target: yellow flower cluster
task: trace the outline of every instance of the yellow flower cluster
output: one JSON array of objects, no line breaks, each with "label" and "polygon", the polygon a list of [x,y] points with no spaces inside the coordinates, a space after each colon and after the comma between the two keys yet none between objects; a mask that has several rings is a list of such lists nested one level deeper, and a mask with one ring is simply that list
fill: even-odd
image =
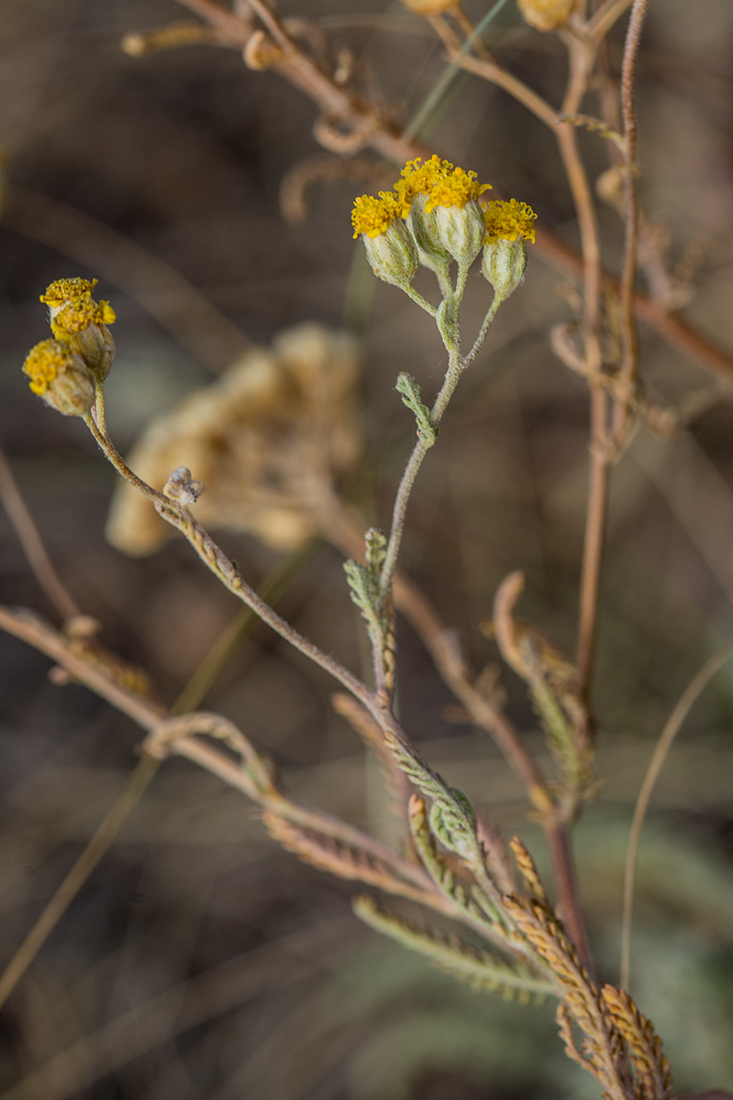
[{"label": "yellow flower cluster", "polygon": [[108,302],[104,301],[97,303],[89,296],[65,302],[51,319],[50,325],[54,335],[59,339],[63,339],[65,335],[80,332],[87,328],[90,324],[107,325],[114,323],[116,316],[114,311]]},{"label": "yellow flower cluster", "polygon": [[476,199],[491,186],[479,183],[475,172],[468,172],[434,155],[423,164],[420,158],[408,162],[401,174],[402,178],[396,182],[394,192],[379,192],[379,198],[366,195],[358,197],[355,202],[352,218],[355,238],[362,234],[374,238],[385,232],[399,214],[403,219],[407,218],[414,198],[421,194],[427,196],[426,212],[430,213],[436,206],[457,207],[462,208],[471,199]]},{"label": "yellow flower cluster", "polygon": [[41,342],[27,356],[23,369],[30,379],[30,389],[65,415],[85,415],[93,404],[95,385],[103,382],[109,371],[114,357],[114,343],[107,326],[115,321],[115,314],[108,302],[97,302],[91,297],[97,281],[78,277],[58,280],[49,285],[40,300],[49,307],[49,323],[55,339]]},{"label": "yellow flower cluster", "polygon": [[52,308],[61,307],[68,303],[90,298],[98,280],[96,279],[90,281],[80,277],[54,281],[46,290],[45,294],[40,296],[40,301]]},{"label": "yellow flower cluster", "polygon": [[501,239],[509,241],[525,240],[535,243],[535,229],[534,225],[537,215],[527,204],[514,199],[505,201],[499,200],[489,202],[484,210],[487,231],[485,240],[486,244],[492,244]]},{"label": "yellow flower cluster", "polygon": [[58,340],[48,339],[36,345],[28,354],[23,365],[23,372],[30,378],[29,387],[32,392],[40,396],[44,394],[51,383],[55,380],[59,373],[67,368],[72,361],[73,357],[66,346]]},{"label": "yellow flower cluster", "polygon": [[89,411],[94,399],[94,389],[86,365],[67,343],[56,339],[48,339],[34,346],[25,359],[23,370],[30,380],[29,389],[64,415],[83,416]]},{"label": "yellow flower cluster", "polygon": [[414,195],[423,194],[427,196],[425,210],[428,214],[437,206],[455,206],[462,208],[471,199],[478,199],[483,192],[492,188],[487,184],[480,184],[477,179],[477,174],[471,171],[467,172],[460,167],[454,167],[450,161],[442,160],[435,155],[422,165],[419,159],[408,163],[402,173],[403,178],[394,186],[403,199],[403,216],[406,217]]},{"label": "yellow flower cluster", "polygon": [[381,191],[378,198],[370,195],[364,195],[356,198],[354,208],[352,212],[352,223],[354,230],[354,240],[361,234],[373,239],[385,232],[395,219],[401,212],[401,208],[397,198],[392,192]]}]

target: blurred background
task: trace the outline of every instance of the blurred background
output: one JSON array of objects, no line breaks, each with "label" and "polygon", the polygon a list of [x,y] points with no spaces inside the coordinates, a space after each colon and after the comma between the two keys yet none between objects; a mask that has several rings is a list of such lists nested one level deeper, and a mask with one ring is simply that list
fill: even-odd
[{"label": "blurred background", "polygon": [[[397,372],[408,369],[432,395],[446,365],[431,321],[396,290],[372,279],[348,220],[354,194],[376,190],[397,173],[365,155],[364,180],[320,180],[307,189],[305,218],[295,225],[282,215],[280,189],[322,151],[313,137],[315,106],[273,72],[251,72],[236,50],[202,44],[130,57],[121,38],[188,17],[173,0],[5,0],[0,10],[0,133],[4,178],[0,231],[0,442],[59,572],[83,611],[103,623],[103,644],[148,672],[162,701],[172,703],[238,610],[236,603],[177,538],[149,557],[131,558],[108,545],[103,534],[116,478],[79,421],[61,417],[31,395],[19,368],[29,347],[49,334],[39,296],[54,278],[92,276],[116,311],[117,360],[106,388],[110,430],[124,454],[150,422],[257,346],[306,320],[353,332],[360,343],[359,415],[364,449],[344,491],[369,521],[385,524],[415,428],[393,388]],[[364,928],[350,912],[351,889],[278,849],[244,798],[185,761],[170,760],[9,1001],[0,1023],[2,1097],[313,1100],[464,1100],[595,1096],[595,1082],[563,1057],[550,1006],[525,1008],[474,992]],[[656,737],[688,680],[733,628],[733,418],[725,374],[712,374],[642,326],[643,376],[652,399],[672,406],[688,393],[710,393],[711,407],[672,441],[640,429],[615,471],[602,606],[597,684],[601,793],[576,831],[581,890],[603,978],[617,982],[623,860],[634,801]],[[532,249],[526,283],[502,310],[480,359],[465,378],[411,499],[403,564],[457,631],[477,669],[498,658],[479,627],[506,572],[521,567],[529,579],[520,610],[569,655],[573,650],[587,470],[587,399],[583,384],[552,355],[547,336],[553,322],[572,319],[578,287]],[[687,721],[658,784],[642,843],[632,960],[632,992],[665,1041],[678,1092],[733,1085],[733,664],[717,676]],[[668,241],[687,320],[733,353],[733,7],[725,0],[652,2],[640,58],[639,93],[643,203]],[[54,686],[46,657],[4,634],[0,637],[1,719],[0,965],[6,964],[127,780],[141,735],[131,722],[79,685]],[[331,681],[260,626],[223,672],[204,705],[233,719],[274,760],[293,795],[386,836],[391,828],[374,764],[330,703]],[[573,210],[550,134],[509,97],[478,78],[459,76],[423,125],[422,140],[493,184],[495,195],[528,201],[546,227],[576,245]],[[404,723],[431,762],[509,836],[518,832],[543,862],[539,830],[527,821],[524,794],[486,735],[463,723],[414,634],[400,623],[399,704]],[[280,13],[314,20],[334,54],[348,49],[363,87],[397,123],[414,117],[446,67],[430,25],[394,1],[280,0]],[[318,542],[277,606],[291,622],[359,672],[366,656],[336,549]],[[562,44],[527,27],[511,0],[486,34],[503,64],[558,104],[566,75]],[[0,513],[2,603],[31,607],[56,621],[4,512]],[[221,543],[255,584],[272,574],[284,556],[247,533],[222,532]],[[544,751],[519,682],[503,669],[511,713],[539,754]],[[600,206],[607,265],[618,264],[623,234],[614,210]],[[463,314],[469,331],[486,311],[489,287],[477,274],[470,282]],[[592,177],[609,164],[601,138],[581,135]],[[623,25],[610,37],[609,64],[618,67]],[[487,0],[466,0],[475,20],[488,10]]]}]

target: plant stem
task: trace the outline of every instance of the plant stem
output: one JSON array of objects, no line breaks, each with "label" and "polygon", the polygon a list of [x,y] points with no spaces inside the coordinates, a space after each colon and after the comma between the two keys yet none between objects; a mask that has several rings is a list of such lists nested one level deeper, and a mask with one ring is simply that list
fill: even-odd
[{"label": "plant stem", "polygon": [[624,182],[625,249],[619,300],[623,356],[618,378],[620,396],[615,406],[613,429],[616,447],[623,447],[637,379],[638,357],[638,339],[634,309],[634,288],[637,260],[639,225],[637,139],[637,129],[635,109],[635,69],[643,24],[649,0],[634,0],[625,41],[621,78],[620,93],[626,151],[626,170]]},{"label": "plant stem", "polygon": [[578,894],[577,880],[569,833],[565,823],[545,821],[542,826],[551,856],[559,911],[565,926],[578,951],[581,960],[591,976],[594,972],[594,965],[589,945]]},{"label": "plant stem", "polygon": [[[590,464],[587,511],[581,572],[576,665],[578,672],[580,693],[587,715],[592,712],[592,681],[596,646],[601,574],[607,518],[610,475],[610,461],[605,443],[607,408],[607,394],[599,386],[591,388],[590,407],[591,427]],[[589,719],[585,731],[586,740],[591,738]]]},{"label": "plant stem", "polygon": [[630,954],[635,876],[641,832],[652,791],[673,741],[698,697],[713,677],[733,653],[733,639],[729,639],[722,648],[706,662],[687,687],[672,712],[659,737],[646,772],[637,800],[631,827],[625,867],[623,912],[621,946],[621,964],[620,987],[629,990]]},{"label": "plant stem", "polygon": [[30,965],[49,936],[111,844],[152,780],[161,762],[145,754],[137,764],[125,789],[110,809],[92,838],[13,957],[0,978],[0,1006],[2,1006]]},{"label": "plant stem", "polygon": [[80,614],[80,609],[60,579],[51,561],[34,520],[22,497],[4,453],[0,449],[0,498],[21,544],[29,564],[40,586],[63,620],[71,619]]}]

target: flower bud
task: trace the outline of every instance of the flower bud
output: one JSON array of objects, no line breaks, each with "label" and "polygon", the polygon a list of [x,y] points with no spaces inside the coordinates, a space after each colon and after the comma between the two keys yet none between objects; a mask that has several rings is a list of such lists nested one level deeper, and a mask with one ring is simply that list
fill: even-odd
[{"label": "flower bud", "polygon": [[355,201],[352,217],[355,238],[360,235],[364,243],[369,263],[376,276],[384,281],[400,287],[412,281],[418,266],[418,255],[416,243],[401,218],[402,203],[393,192],[380,192],[378,197],[366,195],[358,197]]},{"label": "flower bud", "polygon": [[485,224],[483,214],[478,204],[474,199],[470,199],[464,206],[437,206],[434,211],[439,238],[444,247],[459,264],[469,266],[476,258],[481,250],[485,235]]},{"label": "flower bud", "polygon": [[482,273],[491,284],[497,296],[503,299],[507,298],[523,281],[527,260],[526,244],[522,238],[513,241],[501,238],[485,245],[482,260]]},{"label": "flower bud", "polygon": [[412,281],[418,266],[418,251],[414,239],[403,221],[395,220],[384,232],[373,238],[366,235],[362,237],[370,265],[378,278],[393,285],[400,286]]},{"label": "flower bud", "polygon": [[450,255],[443,245],[437,228],[435,209],[428,213],[426,211],[427,196],[423,194],[416,194],[412,201],[407,221],[417,246],[419,261],[421,265],[433,271],[443,271],[450,261]]},{"label": "flower bud", "polygon": [[192,479],[191,472],[187,467],[181,466],[173,471],[163,488],[164,495],[184,505],[193,505],[203,492],[205,487],[203,482]]},{"label": "flower bud", "polygon": [[58,280],[50,285],[40,300],[48,305],[50,326],[55,337],[65,343],[84,360],[96,382],[101,383],[107,377],[114,358],[114,342],[107,326],[115,321],[115,313],[107,301],[97,303],[91,296],[97,281],[80,278]]},{"label": "flower bud", "polygon": [[526,22],[540,31],[549,32],[565,25],[569,19],[575,7],[575,0],[518,0],[518,5]]},{"label": "flower bud", "polygon": [[36,345],[28,354],[22,369],[30,379],[29,389],[65,416],[84,416],[90,411],[95,399],[95,388],[86,363],[67,344],[55,339],[48,339]]},{"label": "flower bud", "polygon": [[109,373],[114,359],[115,347],[113,338],[107,326],[115,321],[115,314],[108,302],[96,303],[92,298],[68,303],[58,310],[51,321],[51,328],[54,336],[68,344],[85,362],[97,382],[102,383]]}]

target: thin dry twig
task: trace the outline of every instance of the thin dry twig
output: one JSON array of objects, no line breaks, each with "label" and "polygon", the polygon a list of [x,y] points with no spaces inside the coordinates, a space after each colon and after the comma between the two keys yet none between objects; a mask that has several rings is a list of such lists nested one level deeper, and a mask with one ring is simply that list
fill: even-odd
[{"label": "thin dry twig", "polygon": [[63,620],[69,620],[80,614],[80,608],[61,581],[51,561],[32,516],[24,501],[3,451],[0,448],[0,498],[26,555],[29,564],[40,586]]},{"label": "thin dry twig", "polygon": [[[360,97],[352,97],[340,86],[319,70],[317,80],[308,80],[314,65],[291,43],[298,59],[298,64],[273,63],[273,69],[310,96],[328,118],[341,121],[347,129],[362,134],[362,147],[370,147],[395,165],[430,152],[421,143],[406,138],[388,125],[378,113],[366,108]],[[638,292],[634,298],[637,315],[675,349],[690,357],[705,369],[733,378],[733,355],[677,316],[667,312]],[[494,61],[487,69],[487,59],[463,55],[451,60],[472,72],[502,86],[553,129],[558,125],[558,112]],[[177,0],[183,5],[217,26],[228,35],[232,46],[240,48],[247,44],[251,25],[212,0]],[[576,250],[543,226],[536,227],[537,252],[566,271],[582,270],[583,260]],[[603,278],[611,281],[614,277],[604,271]],[[257,11],[267,7],[258,0]],[[623,13],[620,7],[614,19]]]},{"label": "thin dry twig", "polygon": [[642,30],[649,0],[634,0],[625,41],[621,75],[620,94],[625,146],[624,201],[625,236],[624,258],[619,298],[620,322],[623,353],[618,376],[620,395],[615,407],[613,428],[617,447],[623,447],[637,379],[638,355],[638,339],[634,309],[634,285],[636,273],[639,234],[638,171],[637,149],[638,145],[635,100],[635,71]]}]

